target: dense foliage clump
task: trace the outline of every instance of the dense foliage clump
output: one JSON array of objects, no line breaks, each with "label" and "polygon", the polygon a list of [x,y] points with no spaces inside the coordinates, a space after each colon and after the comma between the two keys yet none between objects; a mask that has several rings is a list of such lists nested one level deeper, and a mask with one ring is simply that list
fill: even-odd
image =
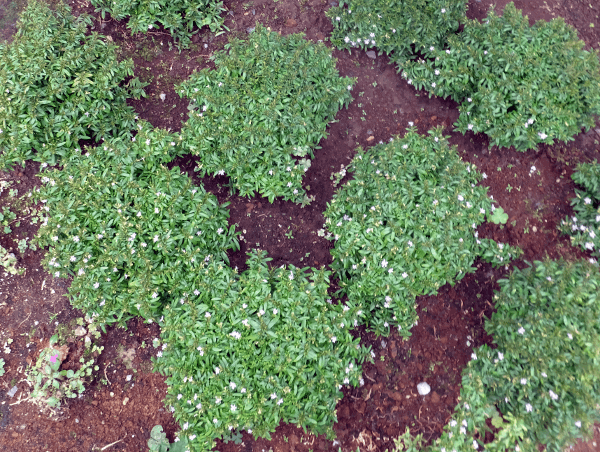
[{"label": "dense foliage clump", "polygon": [[479,237],[476,229],[495,208],[486,194],[487,188],[474,185],[483,177],[474,165],[463,162],[441,133],[441,128],[429,131],[430,137],[421,137],[413,126],[404,137],[372,147],[367,153],[360,149],[347,170],[353,172],[353,179],[341,187],[325,211],[326,224],[335,246],[331,252],[334,259],[332,266],[339,274],[341,291],[347,295],[351,301],[365,305],[367,323],[379,334],[389,334],[389,327],[397,325],[400,335],[408,336],[411,327],[416,321],[415,296],[436,293],[439,288],[448,282],[452,284],[474,270],[472,263],[478,256],[496,265],[503,265],[523,252],[519,249]]},{"label": "dense foliage clump", "polygon": [[339,6],[331,8],[325,13],[332,21],[334,27],[331,37],[331,42],[340,49],[358,48],[362,49],[377,48],[389,55],[392,61],[403,62],[417,56],[418,52],[428,53],[430,47],[440,48],[445,44],[448,35],[457,31],[460,23],[465,22],[466,0],[341,0]]},{"label": "dense foliage clump", "polygon": [[225,9],[222,1],[218,0],[102,0],[91,0],[91,4],[97,7],[96,11],[101,12],[103,20],[107,12],[117,21],[128,18],[127,26],[133,34],[138,32],[145,33],[152,29],[161,25],[172,34],[181,48],[189,48],[194,27],[200,29],[207,25],[216,36],[224,32],[224,18],[220,15]]},{"label": "dense foliage clump", "polygon": [[301,184],[303,176],[310,166],[313,149],[327,133],[326,128],[339,109],[351,101],[350,89],[355,80],[339,77],[331,51],[322,44],[316,45],[304,39],[301,34],[282,37],[258,25],[248,41],[234,40],[214,56],[216,70],[203,69],[175,89],[180,95],[190,98],[190,117],[182,129],[184,147],[200,157],[198,169],[202,174],[221,174],[231,177],[231,185],[243,196],[253,196],[257,193],[273,201],[275,197],[306,204],[311,201]]},{"label": "dense foliage clump", "polygon": [[93,139],[97,141],[122,134],[134,127],[134,110],[126,104],[127,97],[145,95],[142,85],[136,77],[123,86],[125,79],[133,74],[133,60],[117,61],[115,45],[102,40],[96,32],[86,36],[87,26],[91,24],[91,17],[83,15],[76,18],[71,15],[69,7],[61,3],[52,11],[45,2],[32,0],[18,21],[18,31],[12,43],[6,45],[0,44],[0,155],[0,169],[7,169],[18,163],[23,165],[37,153],[36,160],[54,164],[82,139]]},{"label": "dense foliage clump", "polygon": [[88,148],[86,155],[76,148],[63,162],[63,169],[48,168],[39,174],[44,184],[34,199],[43,203],[48,215],[38,233],[38,244],[50,247],[44,262],[55,277],[74,277],[70,289],[73,306],[80,309],[100,323],[123,322],[134,315],[156,320],[161,316],[163,306],[186,289],[182,285],[183,275],[197,270],[202,263],[212,261],[227,262],[226,250],[239,247],[227,219],[229,214],[224,205],[219,205],[215,196],[196,186],[176,167],[169,171],[164,165],[182,152],[177,137],[143,123],[139,124],[138,135],[111,139],[96,148]]},{"label": "dense foliage clump", "polygon": [[[467,368],[463,372],[461,401],[443,435],[429,450],[471,451],[483,444],[484,432],[489,430],[486,420],[490,419],[493,426],[502,430],[494,434],[493,442],[485,444],[485,450],[497,451],[514,450],[516,445],[521,452],[537,451],[540,443],[550,452],[561,452],[578,438],[592,435],[594,423],[599,421],[600,381],[598,370],[600,363],[600,274],[596,265],[583,261],[570,262],[547,260],[521,270],[515,269],[508,278],[500,281],[501,290],[495,294],[495,312],[485,326],[487,333],[493,336],[496,349],[485,345],[475,350]],[[414,444],[407,451],[414,452]],[[403,439],[411,443],[406,434]]]},{"label": "dense foliage clump", "polygon": [[299,425],[316,433],[332,432],[336,403],[342,396],[341,385],[358,385],[361,374],[361,364],[368,353],[349,332],[363,314],[360,306],[335,304],[328,300],[329,272],[314,270],[310,273],[292,266],[269,269],[264,253],[253,251],[248,261],[249,268],[240,275],[221,263],[215,262],[202,263],[196,272],[186,274],[186,284],[190,291],[166,307],[161,337],[164,342],[157,354],[156,368],[168,377],[169,391],[165,400],[182,426],[181,434],[188,438],[191,451],[208,451],[214,447],[214,440],[231,433],[231,429],[251,431],[256,438],[269,437],[281,421]]},{"label": "dense foliage clump", "polygon": [[541,20],[530,27],[528,21],[511,1],[504,9],[502,16],[497,16],[492,9],[483,23],[473,20],[467,21],[462,33],[448,36],[448,48],[431,46],[429,55],[432,59],[400,63],[399,68],[406,80],[418,89],[425,89],[432,95],[451,98],[460,104],[460,116],[455,125],[457,130],[463,133],[469,131],[486,133],[490,139],[490,146],[513,147],[521,152],[534,148],[540,143],[552,144],[556,141],[569,141],[584,128],[588,130],[595,125],[594,114],[600,114],[600,64],[597,51],[582,51],[584,43],[578,39],[576,30],[559,17],[549,22]]},{"label": "dense foliage clump", "polygon": [[[600,165],[596,160],[592,163],[583,163],[578,165],[576,170],[571,177],[575,183],[582,187],[583,190],[575,189],[576,197],[571,200],[571,204],[575,211],[575,215],[571,217],[566,217],[561,223],[559,228],[562,232],[571,236],[571,241],[573,245],[579,246],[586,251],[591,251],[593,256],[600,257]],[[592,258],[591,262],[597,261]]]}]

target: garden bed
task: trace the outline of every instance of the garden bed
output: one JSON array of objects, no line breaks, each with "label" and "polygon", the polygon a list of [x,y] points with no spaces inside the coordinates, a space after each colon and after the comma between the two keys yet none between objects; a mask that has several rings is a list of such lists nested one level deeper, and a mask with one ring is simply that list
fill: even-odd
[{"label": "garden bed", "polygon": [[[451,132],[458,115],[457,103],[417,92],[402,79],[385,54],[371,58],[363,51],[333,51],[340,76],[357,78],[350,107],[339,111],[302,182],[315,201],[305,207],[278,199],[271,203],[262,197],[244,198],[229,193],[227,176],[198,178],[194,170],[197,159],[190,156],[178,157],[168,167],[179,166],[197,185],[202,184],[222,202],[229,202],[230,222],[243,236],[239,251],[229,253],[230,265],[244,271],[247,251],[256,248],[268,251],[272,266],[292,264],[300,268],[330,266],[332,243],[317,233],[325,223],[323,214],[336,189],[330,176],[351,161],[357,147],[368,148],[395,135],[403,135],[412,121],[422,134],[441,124],[464,160],[474,164],[489,177],[482,183],[490,187],[488,192],[510,217],[504,226],[486,223],[478,228],[479,236],[521,247],[525,254],[514,265],[524,269],[526,261],[563,257],[569,260],[589,257],[558,232],[557,224],[573,211],[569,204],[576,188],[570,177],[577,163],[600,159],[600,124],[568,144],[543,145],[524,153],[494,147],[489,151],[486,136]],[[0,342],[11,351],[2,355],[6,372],[0,379],[0,443],[6,450],[39,451],[146,450],[151,428],[160,423],[171,440],[180,428],[162,404],[167,387],[162,376],[151,372],[152,340],[160,335],[158,325],[129,320],[127,330],[110,327],[99,342],[104,347],[93,382],[80,399],[71,400],[65,412],[52,421],[25,400],[29,391],[22,372],[28,364],[35,361],[45,341],[63,325],[74,331],[79,313],[71,308],[65,296],[70,280],[52,278],[40,265],[44,251],[18,252],[16,238],[33,237],[38,227],[24,220],[9,233],[0,235],[0,244],[18,256],[18,267],[27,269],[23,276],[6,276],[0,280]],[[477,270],[453,286],[444,285],[436,296],[422,296],[417,299],[419,320],[407,342],[394,332],[387,338],[377,337],[361,328],[355,330],[363,345],[372,346],[376,362],[363,364],[364,386],[343,390],[345,396],[337,405],[336,441],[306,433],[292,425],[280,425],[271,441],[254,439],[244,431],[241,444],[218,442],[218,451],[264,451],[355,450],[378,451],[393,450],[395,439],[408,428],[428,440],[437,438],[453,412],[460,391],[461,371],[470,359],[473,347],[492,342],[482,326],[493,311],[493,292],[510,268],[493,269],[490,264],[476,261]],[[186,79],[196,69],[215,66],[207,58],[226,43],[230,34],[243,38],[257,21],[284,35],[303,31],[311,41],[327,40],[333,26],[324,13],[331,5],[326,0],[256,0],[241,2],[225,1],[227,33],[217,37],[205,30],[194,38],[192,48],[178,53],[169,35],[160,30],[132,37],[123,21],[101,20],[87,2],[71,1],[74,15],[84,12],[94,14],[94,30],[106,35],[122,49],[123,57],[133,57],[136,75],[150,84],[146,89],[149,98],[129,101],[141,118],[157,127],[179,132],[188,111],[188,100],[175,94],[174,85]],[[532,22],[560,16],[576,27],[587,48],[600,48],[600,7],[581,1],[552,0],[541,6],[523,2],[514,2]],[[19,196],[39,185],[39,163],[27,162],[2,178],[13,181]],[[470,19],[483,19],[491,2],[471,0],[466,14]],[[63,368],[77,362],[82,352],[72,343]],[[432,388],[427,396],[418,396],[416,386],[425,380]],[[7,189],[0,197],[0,206],[15,203]],[[592,443],[577,445],[582,450],[596,450]],[[5,394],[15,385],[18,392],[11,398]],[[505,0],[496,3],[500,12]]]}]

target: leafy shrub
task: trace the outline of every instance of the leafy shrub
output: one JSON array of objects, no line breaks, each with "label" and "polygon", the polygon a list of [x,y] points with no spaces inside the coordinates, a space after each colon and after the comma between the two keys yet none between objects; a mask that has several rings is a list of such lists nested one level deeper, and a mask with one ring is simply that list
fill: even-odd
[{"label": "leafy shrub", "polygon": [[[587,251],[592,251],[592,255],[600,257],[600,165],[596,160],[592,163],[582,163],[578,165],[577,171],[573,173],[571,177],[575,183],[583,187],[584,190],[575,190],[577,196],[571,200],[571,204],[577,215],[571,218],[567,217],[560,224],[559,229],[564,233],[570,235],[572,244],[578,246]],[[595,258],[590,260],[595,263]]]},{"label": "leafy shrub", "polygon": [[7,169],[34,156],[33,149],[37,150],[36,160],[54,164],[59,156],[63,156],[82,139],[100,140],[119,135],[134,127],[134,110],[125,104],[127,96],[146,96],[137,78],[130,80],[126,86],[122,86],[125,78],[133,74],[133,63],[131,59],[120,62],[116,59],[115,45],[101,40],[96,33],[86,36],[86,28],[92,22],[89,16],[72,17],[69,6],[59,4],[54,12],[43,2],[32,0],[20,18],[17,33],[13,42],[7,46],[0,44],[0,148],[0,169]]},{"label": "leafy shrub", "polygon": [[154,367],[167,377],[169,388],[165,401],[182,427],[181,433],[189,438],[191,451],[207,451],[214,447],[214,439],[227,436],[234,429],[251,431],[255,437],[269,437],[281,421],[297,424],[317,433],[330,432],[332,423],[336,420],[335,407],[342,394],[339,390],[343,385],[358,384],[361,373],[360,364],[368,353],[350,333],[351,325],[357,325],[362,312],[359,305],[328,304],[329,271],[315,270],[310,274],[293,266],[269,269],[263,252],[253,251],[248,260],[248,269],[239,276],[228,267],[217,262],[202,263],[197,272],[185,274],[189,292],[166,307],[161,336],[163,343]]},{"label": "leafy shrub", "polygon": [[413,126],[406,135],[387,144],[376,145],[367,152],[360,149],[347,170],[354,171],[353,178],[336,193],[325,211],[326,225],[335,241],[332,268],[339,273],[341,290],[353,302],[365,305],[367,324],[378,334],[388,335],[390,325],[397,325],[400,334],[406,337],[417,318],[414,305],[416,295],[433,294],[448,281],[452,284],[474,270],[471,265],[477,256],[498,266],[521,254],[521,250],[486,239],[479,239],[475,228],[493,211],[492,202],[487,196],[487,188],[474,185],[481,177],[474,165],[463,163],[454,149],[448,146],[447,137],[441,135],[441,128],[429,131],[430,137],[421,137]]},{"label": "leafy shrub", "polygon": [[[94,359],[90,359],[86,362],[84,358],[80,358],[81,366],[78,370],[59,370],[62,362],[60,357],[61,351],[55,347],[51,338],[50,346],[42,350],[35,365],[26,370],[26,380],[33,388],[29,398],[44,410],[50,409],[50,411],[58,410],[67,398],[75,398],[81,395],[85,390],[84,384],[86,379],[91,376]],[[94,347],[93,351],[102,351],[103,347]],[[94,366],[94,370],[98,370],[98,366]]]},{"label": "leafy shrub", "polygon": [[[501,290],[495,296],[497,310],[486,324],[486,331],[494,337],[497,348],[493,349],[486,345],[475,350],[468,366],[463,372],[461,395],[462,403],[457,407],[452,421],[445,428],[445,432],[430,450],[446,450],[471,451],[477,442],[481,445],[484,432],[489,429],[484,421],[492,417],[492,424],[501,429],[492,443],[485,444],[486,451],[503,451],[515,448],[515,442],[522,452],[538,450],[538,444],[544,444],[549,452],[559,452],[576,439],[591,435],[594,423],[600,419],[598,408],[600,401],[600,377],[597,371],[600,360],[600,275],[596,266],[584,261],[570,262],[548,260],[522,270],[516,269],[508,279],[500,280]],[[477,431],[479,435],[475,441],[472,434]]]},{"label": "leafy shrub", "polygon": [[429,94],[452,99],[460,104],[456,130],[464,134],[468,130],[485,133],[490,139],[490,146],[514,147],[521,152],[533,148],[540,143],[553,144],[555,140],[570,142],[583,126],[587,130],[595,124],[593,114],[600,114],[600,67],[597,51],[582,51],[583,42],[577,39],[577,32],[560,17],[548,22],[538,21],[532,28],[512,2],[504,7],[503,16],[497,16],[492,8],[483,24],[473,19],[467,22],[461,34],[448,36],[449,48],[436,47],[429,53],[435,60],[399,63],[399,67],[406,79],[418,89],[424,88]]},{"label": "leafy shrub", "polygon": [[350,89],[355,79],[339,77],[331,51],[322,44],[316,45],[304,39],[301,34],[281,37],[258,24],[248,41],[235,40],[225,46],[226,50],[215,53],[214,58],[218,70],[203,69],[175,88],[181,95],[190,98],[190,117],[182,129],[183,145],[201,158],[198,169],[203,174],[227,174],[231,179],[232,186],[238,190],[241,196],[252,196],[257,192],[273,201],[276,196],[296,202],[308,203],[309,199],[302,186],[302,177],[310,165],[311,149],[326,135],[326,127],[340,108],[351,101]]},{"label": "leafy shrub", "polygon": [[101,12],[103,20],[107,11],[117,22],[129,16],[127,26],[133,34],[139,32],[144,33],[160,24],[172,34],[181,48],[188,48],[191,42],[192,30],[196,26],[200,29],[206,25],[210,28],[210,31],[218,35],[224,33],[221,28],[229,29],[223,26],[224,18],[219,15],[225,10],[222,1],[210,0],[161,0],[157,1],[141,0],[91,0],[91,4],[97,7],[95,12]]},{"label": "leafy shrub", "polygon": [[194,187],[188,177],[180,174],[178,166],[168,171],[163,165],[181,152],[177,139],[163,130],[153,129],[143,121],[136,136],[115,138],[83,154],[76,150],[65,159],[63,170],[47,169],[39,174],[45,184],[35,196],[34,200],[44,202],[48,216],[38,232],[37,243],[51,246],[43,262],[56,277],[75,276],[69,290],[73,306],[82,310],[99,323],[123,322],[135,314],[149,319],[156,319],[161,315],[162,307],[179,289],[183,274],[196,271],[204,260],[227,261],[226,249],[238,247],[232,228],[227,224],[228,211],[201,187]]},{"label": "leafy shrub", "polygon": [[332,21],[334,27],[331,37],[332,44],[341,49],[361,48],[366,49],[376,47],[391,56],[393,61],[402,62],[414,57],[420,52],[427,54],[430,47],[441,47],[446,43],[447,35],[458,30],[459,23],[466,21],[466,0],[402,0],[398,1],[384,0],[341,0],[339,7],[331,7],[326,14]]}]

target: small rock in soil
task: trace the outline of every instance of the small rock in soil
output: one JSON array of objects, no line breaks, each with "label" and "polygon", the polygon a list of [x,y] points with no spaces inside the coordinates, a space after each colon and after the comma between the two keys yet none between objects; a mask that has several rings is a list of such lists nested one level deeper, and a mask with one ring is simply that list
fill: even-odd
[{"label": "small rock in soil", "polygon": [[297,25],[297,21],[295,19],[289,18],[285,23],[286,27],[295,27]]},{"label": "small rock in soil", "polygon": [[7,393],[8,397],[12,398],[16,393],[18,389],[18,387],[17,386],[13,386]]},{"label": "small rock in soil", "polygon": [[374,140],[374,136],[371,136],[367,138],[368,143],[369,142]]},{"label": "small rock in soil", "polygon": [[438,394],[434,391],[431,396],[431,402],[434,404],[438,404],[440,402],[440,398]]},{"label": "small rock in soil", "polygon": [[372,51],[367,51],[366,53],[368,57],[372,59],[376,59],[376,55],[375,51],[370,50]]},{"label": "small rock in soil", "polygon": [[246,29],[247,33],[252,33],[255,29],[255,27],[249,27]]},{"label": "small rock in soil", "polygon": [[430,393],[430,387],[426,382],[422,382],[417,385],[417,389],[419,394],[422,395],[426,395]]},{"label": "small rock in soil", "polygon": [[75,330],[74,332],[76,336],[82,336],[86,335],[87,332],[86,331],[82,326],[78,326]]}]

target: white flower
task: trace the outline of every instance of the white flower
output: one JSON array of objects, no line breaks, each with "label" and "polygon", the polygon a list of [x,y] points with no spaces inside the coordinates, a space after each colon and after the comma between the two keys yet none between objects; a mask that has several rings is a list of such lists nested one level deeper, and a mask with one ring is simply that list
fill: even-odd
[{"label": "white flower", "polygon": [[459,201],[463,201],[464,199],[462,195],[458,195],[458,199]]},{"label": "white flower", "polygon": [[547,135],[545,133],[540,132],[539,131],[538,136],[543,140],[547,138]]},{"label": "white flower", "polygon": [[408,123],[410,127],[414,126],[414,122],[410,121]]},{"label": "white flower", "polygon": [[347,44],[349,41],[349,37],[345,37],[344,40]]},{"label": "white flower", "polygon": [[551,390],[549,390],[549,394],[552,399],[554,400],[558,400],[558,395]]},{"label": "white flower", "polygon": [[206,318],[211,318],[211,314],[208,312],[206,312],[205,315]]},{"label": "white flower", "polygon": [[412,79],[409,79],[407,82],[409,85],[412,84]]},{"label": "white flower", "polygon": [[571,333],[567,333],[567,335],[571,341],[573,338],[573,337]]},{"label": "white flower", "polygon": [[448,54],[452,53],[451,52],[451,51],[447,49],[446,52]]},{"label": "white flower", "polygon": [[473,360],[477,360],[477,356],[476,353],[472,353],[471,356],[471,357]]},{"label": "white flower", "polygon": [[403,272],[402,275],[403,278],[407,278],[408,274],[405,272]]},{"label": "white flower", "polygon": [[347,88],[349,90],[353,89],[352,88],[351,85],[348,85]]},{"label": "white flower", "polygon": [[387,267],[388,262],[384,259],[383,261],[382,259],[381,265],[383,268]]},{"label": "white flower", "polygon": [[435,75],[439,75],[440,73],[440,72],[437,68],[435,71]]},{"label": "white flower", "polygon": [[407,243],[409,246],[410,247],[414,246],[413,245],[412,241],[409,240]]},{"label": "white flower", "polygon": [[434,46],[431,46],[430,49],[430,51],[434,51],[435,50]]},{"label": "white flower", "polygon": [[73,239],[73,241],[77,243],[78,241],[79,243],[79,238],[78,236],[74,236]]},{"label": "white flower", "polygon": [[199,351],[200,355],[201,356],[205,355],[204,354],[203,348],[200,346],[198,346],[197,349]]},{"label": "white flower", "polygon": [[526,408],[526,412],[532,412],[533,409],[531,404],[527,403],[525,407]]},{"label": "white flower", "polygon": [[589,250],[593,250],[594,246],[594,244],[590,242],[586,242],[585,244],[585,248]]},{"label": "white flower", "polygon": [[581,421],[576,421],[575,424],[578,428],[581,428]]},{"label": "white flower", "polygon": [[270,397],[272,398],[270,399],[275,399],[277,398],[277,394],[276,393],[272,393]]},{"label": "white flower", "polygon": [[443,7],[441,10],[442,13],[445,13],[446,11],[445,7],[444,9]]},{"label": "white flower", "polygon": [[331,341],[333,343],[335,343],[337,341],[337,337],[336,336],[332,336]]},{"label": "white flower", "polygon": [[96,290],[99,286],[99,283],[97,282],[96,283],[95,282],[93,286]]},{"label": "white flower", "polygon": [[215,417],[213,420],[214,425],[215,424],[219,423],[218,422],[218,421]]},{"label": "white flower", "polygon": [[430,85],[434,88],[436,87],[436,83],[434,82]]},{"label": "white flower", "polygon": [[468,124],[468,130],[472,130],[473,128],[473,124]]},{"label": "white flower", "polygon": [[282,398],[278,400],[277,405],[281,405],[283,403],[283,399]]},{"label": "white flower", "polygon": [[237,408],[235,404],[231,404],[230,407],[232,412],[235,412]]},{"label": "white flower", "polygon": [[75,256],[71,256],[70,259],[71,262],[75,262],[76,261],[76,257]]},{"label": "white flower", "polygon": [[526,385],[527,383],[527,379],[523,378],[520,380],[520,382],[522,385]]},{"label": "white flower", "polygon": [[473,447],[474,449],[478,449],[479,446],[476,440],[473,440]]},{"label": "white flower", "polygon": [[484,55],[487,55],[488,52],[486,51],[484,51]]},{"label": "white flower", "polygon": [[215,367],[214,371],[216,375],[217,373],[217,376],[220,372],[220,368],[219,367]]},{"label": "white flower", "polygon": [[522,327],[521,326],[518,330],[518,333],[522,335],[524,335],[525,331],[526,330]]},{"label": "white flower", "polygon": [[184,396],[182,394],[178,394],[177,399],[179,400]]},{"label": "white flower", "polygon": [[588,197],[584,198],[585,205],[586,204],[591,204],[591,199]]}]

